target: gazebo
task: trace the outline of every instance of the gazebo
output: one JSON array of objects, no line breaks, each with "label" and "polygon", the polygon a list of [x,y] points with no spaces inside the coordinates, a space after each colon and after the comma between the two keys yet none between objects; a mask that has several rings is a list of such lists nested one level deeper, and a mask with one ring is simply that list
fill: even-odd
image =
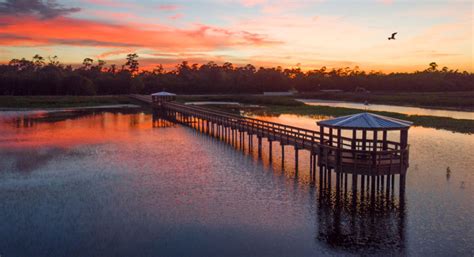
[{"label": "gazebo", "polygon": [[151,94],[152,98],[153,104],[160,106],[163,102],[167,102],[176,100],[176,94],[171,93],[163,91],[159,92]]},{"label": "gazebo", "polygon": [[[320,142],[325,159],[324,163],[337,169],[344,172],[344,166],[353,170],[351,173],[355,173],[371,175],[397,174],[404,174],[408,165],[408,130],[412,124],[411,122],[366,112],[357,114],[339,117],[332,119],[317,122],[321,135]],[[357,165],[358,169],[350,168]],[[387,133],[390,131],[390,139]]]},{"label": "gazebo", "polygon": [[[339,117],[332,119],[317,122],[317,125],[320,127],[321,143],[326,145],[335,146],[342,149],[347,149],[367,151],[390,150],[404,150],[408,145],[408,130],[412,124],[412,122],[366,112],[357,114]],[[387,131],[399,131],[399,138],[398,142],[388,140]],[[342,134],[346,131],[352,131],[352,137],[346,137]],[[325,133],[325,128],[329,129],[329,134]],[[371,134],[369,139],[367,131]],[[338,138],[335,143],[334,138]],[[382,135],[380,136],[380,131]]]},{"label": "gazebo", "polygon": [[320,156],[319,154],[320,165],[330,170],[334,169],[338,175],[337,182],[340,175],[350,173],[353,175],[353,188],[357,186],[357,177],[361,174],[361,187],[364,188],[365,176],[370,177],[373,191],[376,183],[379,185],[379,178],[383,186],[384,176],[387,176],[387,189],[391,180],[394,181],[394,174],[400,175],[400,188],[401,192],[404,190],[405,176],[408,166],[408,130],[412,124],[411,122],[375,114],[365,112],[352,115],[339,117],[332,119],[316,122],[320,129]]}]

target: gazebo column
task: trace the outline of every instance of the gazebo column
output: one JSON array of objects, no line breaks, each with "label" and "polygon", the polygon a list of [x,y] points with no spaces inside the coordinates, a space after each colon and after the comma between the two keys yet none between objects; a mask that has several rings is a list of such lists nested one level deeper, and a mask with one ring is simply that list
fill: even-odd
[{"label": "gazebo column", "polygon": [[340,189],[342,169],[341,161],[342,155],[341,157],[342,151],[342,145],[341,130],[339,127],[337,130],[337,145],[338,149],[336,155],[336,165],[335,169],[336,175],[336,192],[338,196]]},{"label": "gazebo column", "polygon": [[405,151],[407,147],[408,135],[408,129],[402,129],[400,132],[400,151],[401,149],[400,158],[400,175],[399,188],[399,192],[400,198],[404,197],[405,190],[406,176],[406,171],[405,164],[406,160]]},{"label": "gazebo column", "polygon": [[333,146],[333,128],[329,128],[329,145],[332,146]]},{"label": "gazebo column", "polygon": [[377,150],[378,136],[378,132],[379,131],[375,130],[373,132],[373,141],[372,139],[373,145],[373,152],[376,152]]},{"label": "gazebo column", "polygon": [[372,170],[371,168],[372,173],[376,175],[377,177],[377,192],[379,188],[380,178],[378,171],[377,158],[377,130],[373,130],[373,134],[372,149]]},{"label": "gazebo column", "polygon": [[324,141],[324,127],[320,125],[319,127],[320,129],[320,145],[318,161],[320,174],[320,188],[322,188],[323,184],[323,168],[322,170],[323,163],[322,154],[324,147],[323,149]]},{"label": "gazebo column", "polygon": [[355,150],[357,145],[357,131],[358,130],[354,129],[352,131],[351,147],[352,150]]},{"label": "gazebo column", "polygon": [[366,150],[366,143],[367,137],[367,133],[366,129],[363,129],[362,132],[362,150]]}]

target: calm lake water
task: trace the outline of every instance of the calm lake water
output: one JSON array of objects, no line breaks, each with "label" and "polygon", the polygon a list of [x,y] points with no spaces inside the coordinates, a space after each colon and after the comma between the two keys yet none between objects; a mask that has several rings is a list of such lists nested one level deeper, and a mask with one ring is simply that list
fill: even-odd
[{"label": "calm lake water", "polygon": [[325,100],[313,99],[300,99],[298,100],[308,105],[340,107],[347,108],[351,108],[372,111],[383,111],[401,113],[409,115],[421,115],[443,117],[450,117],[456,119],[465,119],[474,120],[474,112],[435,109],[415,107],[402,106],[390,105],[374,104],[370,104],[367,106],[362,103],[349,102],[341,101]]},{"label": "calm lake water", "polygon": [[[240,151],[233,146],[180,125],[153,122],[152,115],[135,110],[117,111],[88,110],[57,113],[35,113],[31,115],[0,116],[0,253],[1,257],[20,256],[361,256],[474,256],[474,136],[414,126],[409,132],[410,164],[407,179],[405,205],[379,209],[375,212],[351,212],[350,207],[333,205],[331,199],[324,199],[319,194],[319,184],[312,182],[309,176],[309,155],[301,150],[299,172],[295,174],[292,147],[287,147],[285,166],[281,167],[281,148],[275,142],[272,163],[268,156],[268,144],[264,142],[263,159],[258,159],[255,149],[252,153]],[[315,130],[315,121],[324,117],[282,115],[260,118]],[[447,176],[448,166],[452,173]]]}]

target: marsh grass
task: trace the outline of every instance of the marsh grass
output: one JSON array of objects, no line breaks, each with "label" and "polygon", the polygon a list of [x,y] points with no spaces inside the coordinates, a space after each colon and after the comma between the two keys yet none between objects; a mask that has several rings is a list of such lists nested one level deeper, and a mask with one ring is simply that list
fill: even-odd
[{"label": "marsh grass", "polygon": [[78,107],[82,107],[104,105],[131,104],[135,104],[137,103],[127,96],[0,96],[0,108],[57,108]]},{"label": "marsh grass", "polygon": [[245,104],[263,105],[290,106],[304,106],[305,104],[301,102],[297,101],[292,97],[270,96],[246,95],[215,95],[213,96],[178,96],[177,100],[180,102],[201,101],[222,101],[237,102]]}]

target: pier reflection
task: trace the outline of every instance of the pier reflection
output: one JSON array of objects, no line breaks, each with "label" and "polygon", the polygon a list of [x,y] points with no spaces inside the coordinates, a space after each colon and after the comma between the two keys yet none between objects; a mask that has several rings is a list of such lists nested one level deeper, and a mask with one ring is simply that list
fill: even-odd
[{"label": "pier reflection", "polygon": [[363,189],[361,192],[348,192],[344,190],[330,190],[330,188],[324,188],[319,191],[318,199],[316,240],[325,243],[330,248],[347,252],[368,255],[382,255],[380,256],[404,255],[405,247],[405,198],[397,198],[392,194],[382,191],[378,191],[374,196],[366,197],[366,193]]},{"label": "pier reflection", "polygon": [[152,122],[153,128],[161,128],[172,127],[176,126],[176,124],[171,117],[170,117],[164,112],[158,110],[154,110],[152,116]]},{"label": "pier reflection", "polygon": [[[315,188],[311,192],[317,199],[317,206],[316,213],[312,214],[316,217],[316,224],[315,239],[318,244],[323,243],[333,250],[341,251],[354,254],[371,255],[404,255],[405,249],[405,196],[404,191],[405,183],[400,183],[400,179],[392,175],[382,176],[363,175],[337,172],[324,166],[316,165],[318,160],[312,159],[310,166],[310,181],[300,179],[301,174],[296,170],[293,177],[294,181],[294,188],[298,187],[298,182],[309,183]],[[155,127],[175,126],[175,122],[186,125],[205,133],[209,133],[239,149],[248,147],[248,151],[253,153],[261,160],[262,154],[258,147],[253,145],[255,138],[241,141],[238,135],[233,135],[232,131],[211,126],[204,122],[185,116],[166,115],[166,112],[156,111],[153,116],[153,123]],[[277,161],[271,162],[276,168],[284,170]],[[267,149],[271,152],[271,146]]]}]

